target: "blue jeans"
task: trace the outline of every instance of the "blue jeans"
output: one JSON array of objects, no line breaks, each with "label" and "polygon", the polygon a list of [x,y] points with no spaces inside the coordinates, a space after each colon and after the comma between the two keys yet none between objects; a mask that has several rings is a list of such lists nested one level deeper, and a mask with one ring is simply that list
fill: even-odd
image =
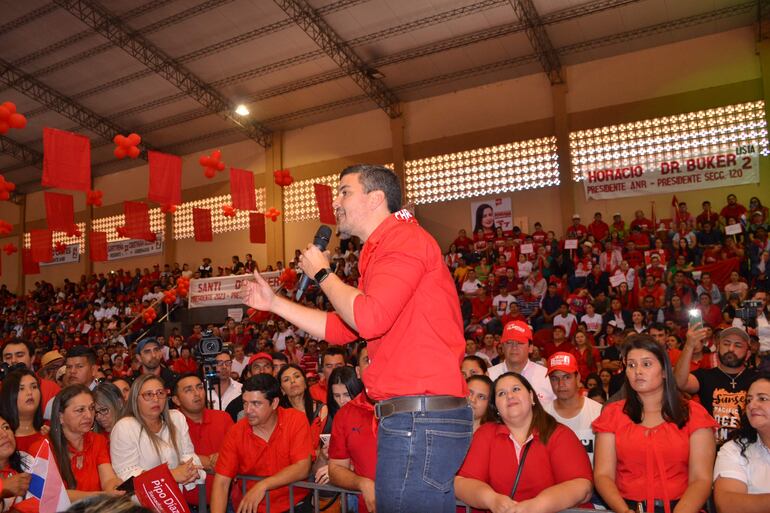
[{"label": "blue jeans", "polygon": [[472,410],[468,405],[457,409],[443,411],[398,413],[380,420],[378,435],[378,457],[375,482],[377,513],[455,513],[454,478],[464,459],[472,438]]}]

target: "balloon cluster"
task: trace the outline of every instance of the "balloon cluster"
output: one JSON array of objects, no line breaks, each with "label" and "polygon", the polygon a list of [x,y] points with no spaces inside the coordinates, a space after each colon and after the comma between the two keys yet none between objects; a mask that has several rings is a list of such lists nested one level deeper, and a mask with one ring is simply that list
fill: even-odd
[{"label": "balloon cluster", "polygon": [[55,244],[55,245],[54,249],[57,254],[63,254],[66,252],[67,248],[67,244],[61,241],[60,241]]},{"label": "balloon cluster", "polygon": [[10,192],[14,191],[16,187],[14,183],[9,182],[5,180],[4,176],[0,175],[0,200],[8,200],[10,197]]},{"label": "balloon cluster", "polygon": [[157,316],[157,313],[153,307],[145,308],[142,312],[142,317],[146,324],[152,324]]},{"label": "balloon cluster", "polygon": [[132,159],[136,159],[140,155],[141,151],[138,146],[141,142],[141,138],[137,133],[132,133],[127,136],[124,136],[119,134],[114,137],[113,141],[116,145],[114,152],[115,157],[121,159],[128,157]]},{"label": "balloon cluster", "polygon": [[76,224],[73,224],[71,228],[66,232],[67,237],[80,237],[82,234],[81,230],[78,228]]},{"label": "balloon cluster", "polygon": [[176,302],[177,296],[175,291],[173,290],[167,290],[163,292],[163,296],[162,300],[165,304],[170,305]]},{"label": "balloon cluster", "polygon": [[214,177],[218,171],[222,172],[225,168],[225,164],[221,160],[221,150],[215,150],[209,155],[201,156],[199,160],[200,165],[204,168],[204,176],[209,179]]},{"label": "balloon cluster", "polygon": [[3,247],[3,251],[9,256],[17,252],[18,252],[18,248],[12,243],[8,243]]},{"label": "balloon cluster", "polygon": [[0,220],[0,236],[10,234],[13,230],[13,225],[4,220]]},{"label": "balloon cluster", "polygon": [[103,191],[99,190],[88,190],[86,197],[86,205],[92,205],[97,207],[101,207],[103,203]]},{"label": "balloon cluster", "polygon": [[27,123],[26,117],[16,111],[16,105],[9,101],[0,104],[0,134],[6,134],[11,129],[23,129]]},{"label": "balloon cluster", "polygon": [[177,206],[173,204],[162,204],[160,208],[161,212],[166,213],[172,214],[177,211]]},{"label": "balloon cluster", "polygon": [[282,187],[291,185],[294,181],[289,169],[285,169],[283,170],[278,170],[274,171],[274,180],[276,184]]},{"label": "balloon cluster", "polygon": [[270,219],[274,222],[278,220],[277,219],[281,214],[281,212],[273,207],[270,207],[265,213],[265,217]]},{"label": "balloon cluster", "polygon": [[176,293],[181,297],[185,297],[188,295],[189,291],[190,282],[189,278],[181,276],[177,280],[176,289]]},{"label": "balloon cluster", "polygon": [[225,217],[234,217],[236,214],[235,208],[231,205],[223,205],[222,208],[222,212]]}]

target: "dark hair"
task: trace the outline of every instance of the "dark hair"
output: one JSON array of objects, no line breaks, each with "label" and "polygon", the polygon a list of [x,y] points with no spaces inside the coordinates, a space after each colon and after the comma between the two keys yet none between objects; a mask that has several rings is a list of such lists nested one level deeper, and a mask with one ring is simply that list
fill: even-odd
[{"label": "dark hair", "polygon": [[346,351],[343,347],[337,346],[330,346],[321,354],[321,358],[320,362],[323,366],[324,361],[327,356],[341,355],[343,358],[343,363],[347,363],[347,355]]},{"label": "dark hair", "polygon": [[173,384],[172,391],[172,395],[178,395],[178,390],[179,384],[182,380],[187,378],[194,377],[202,381],[201,377],[198,373],[192,372],[187,372],[177,376]]},{"label": "dark hair", "polygon": [[494,385],[492,381],[488,376],[484,375],[473,375],[466,379],[466,383],[469,384],[473,381],[478,381],[483,383],[488,386],[490,391],[490,395],[488,404],[487,409],[485,413],[480,420],[480,425],[490,422],[495,421],[495,414],[490,406],[494,405],[494,397],[492,393],[494,389]]},{"label": "dark hair", "polygon": [[597,398],[601,398],[605,401],[608,399],[602,387],[594,387],[593,388],[589,388],[587,394],[587,398],[592,399]]},{"label": "dark hair", "polygon": [[9,340],[2,345],[2,350],[0,350],[0,354],[4,353],[7,346],[10,345],[23,345],[27,348],[29,356],[32,357],[35,351],[34,345],[30,341],[24,340],[20,338],[14,338]]},{"label": "dark hair", "polygon": [[[306,415],[309,423],[312,423],[316,415],[315,408],[315,402],[311,395],[305,372],[299,365],[293,364],[289,364],[281,369],[277,375],[277,379],[279,384],[279,389],[283,375],[291,369],[298,370],[305,382],[305,390],[303,393],[303,401]],[[289,398],[283,391],[282,387],[281,390],[280,406],[287,408],[293,408]]]},{"label": "dark hair", "polygon": [[396,174],[391,170],[382,166],[362,164],[357,164],[343,169],[339,176],[340,180],[345,176],[351,174],[358,174],[360,182],[365,193],[369,193],[378,190],[383,192],[387,202],[388,209],[392,214],[402,209],[402,194],[400,180]]},{"label": "dark hair", "polygon": [[[728,439],[736,442],[740,448],[741,455],[745,457],[745,452],[751,444],[757,442],[758,438],[758,432],[749,422],[747,416],[747,408],[744,408],[739,421],[739,427],[731,432]],[[759,381],[762,380],[770,382],[770,372],[764,371],[758,374],[751,382],[750,386]]]},{"label": "dark hair", "polygon": [[65,360],[72,358],[79,357],[85,357],[90,365],[95,365],[97,361],[96,353],[92,348],[82,345],[78,345],[71,348],[67,353]]},{"label": "dark hair", "polygon": [[51,421],[49,437],[52,447],[52,451],[61,474],[62,479],[68,489],[75,489],[77,484],[72,470],[68,446],[69,443],[64,434],[60,418],[60,416],[73,398],[82,394],[86,394],[95,399],[92,393],[86,386],[79,384],[73,384],[62,389],[54,398],[51,413]]},{"label": "dark hair", "polygon": [[549,414],[544,409],[535,391],[529,381],[523,375],[513,372],[506,372],[498,377],[493,383],[490,404],[490,410],[498,423],[503,424],[495,404],[496,392],[498,384],[503,378],[512,377],[519,381],[531,394],[533,399],[532,412],[533,415],[528,434],[537,433],[542,443],[546,446],[550,437],[558,426],[558,422]]},{"label": "dark hair", "polygon": [[587,375],[584,379],[584,384],[588,384],[586,383],[591,379],[595,379],[596,381],[599,385],[600,388],[601,386],[601,379],[598,372],[592,372]]},{"label": "dark hair", "polygon": [[[18,396],[21,379],[25,376],[32,376],[40,389],[40,383],[39,379],[35,373],[28,369],[18,369],[8,374],[2,383],[0,390],[0,416],[6,420],[14,432],[18,429],[19,425],[18,406]],[[33,426],[36,431],[40,430],[43,424],[42,392],[41,399],[33,418]]]},{"label": "dark hair", "polygon": [[351,399],[356,397],[364,390],[364,385],[357,375],[354,368],[348,366],[344,366],[333,369],[328,381],[327,398],[328,415],[327,425],[330,426],[334,416],[340,408],[336,401],[334,400],[332,386],[340,384],[345,386],[348,393]]},{"label": "dark hair", "polygon": [[73,503],[65,513],[101,513],[105,512],[116,513],[153,513],[153,511],[134,503],[128,496],[115,496],[101,494],[90,496]]},{"label": "dark hair", "polygon": [[271,375],[261,373],[249,377],[245,382],[242,388],[242,393],[255,391],[257,392],[261,392],[269,402],[271,402],[280,396],[280,385],[277,379]]},{"label": "dark hair", "polygon": [[[630,351],[634,349],[645,350],[653,354],[662,366],[664,393],[661,413],[664,420],[676,424],[679,429],[683,428],[689,420],[689,408],[687,402],[682,399],[675,381],[671,364],[667,353],[650,335],[644,334],[628,336],[622,348],[622,357],[625,362]],[[643,405],[636,391],[631,386],[626,372],[623,387],[625,392],[626,400],[623,411],[635,423],[639,425],[642,421]]]},{"label": "dark hair", "polygon": [[488,208],[494,210],[492,206],[483,202],[482,204],[477,207],[475,214],[475,223],[473,231],[475,232],[480,229],[483,229],[483,223],[482,225],[484,211]]},{"label": "dark hair", "polygon": [[[488,366],[485,360],[479,356],[473,355],[468,355],[463,358],[462,363],[468,361],[472,361],[479,365],[479,366],[486,375],[487,369],[488,371]],[[490,383],[491,385],[491,380]]]},{"label": "dark hair", "polygon": [[270,354],[273,359],[274,363],[276,359],[277,360],[280,360],[288,363],[288,359],[286,355],[284,353],[280,352],[271,352]]}]

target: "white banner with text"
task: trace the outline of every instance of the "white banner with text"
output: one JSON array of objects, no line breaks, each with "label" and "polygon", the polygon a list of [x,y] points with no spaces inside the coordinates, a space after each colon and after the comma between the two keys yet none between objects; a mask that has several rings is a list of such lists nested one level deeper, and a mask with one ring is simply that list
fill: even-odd
[{"label": "white banner with text", "polygon": [[[255,279],[249,274],[209,278],[191,279],[188,300],[190,308],[218,306],[239,305],[243,304],[242,291],[245,281]],[[279,286],[280,271],[262,272],[261,275],[271,286],[275,291]]]}]

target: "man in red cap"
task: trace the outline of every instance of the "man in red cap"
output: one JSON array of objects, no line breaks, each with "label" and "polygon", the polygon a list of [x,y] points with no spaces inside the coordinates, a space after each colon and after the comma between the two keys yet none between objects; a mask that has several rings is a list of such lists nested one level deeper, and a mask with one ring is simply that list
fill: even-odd
[{"label": "man in red cap", "polygon": [[523,321],[510,321],[505,327],[500,342],[503,346],[504,361],[488,369],[488,375],[493,381],[506,372],[515,372],[522,375],[529,381],[542,403],[550,403],[555,397],[546,374],[546,368],[528,359],[532,349],[532,328]]},{"label": "man in red cap", "polygon": [[592,463],[594,454],[594,434],[590,425],[601,413],[602,405],[597,402],[583,396],[579,391],[581,377],[579,373],[577,360],[573,354],[565,352],[556,352],[548,359],[548,376],[555,398],[553,402],[544,405],[544,409],[558,421],[571,429],[581,441]]}]

